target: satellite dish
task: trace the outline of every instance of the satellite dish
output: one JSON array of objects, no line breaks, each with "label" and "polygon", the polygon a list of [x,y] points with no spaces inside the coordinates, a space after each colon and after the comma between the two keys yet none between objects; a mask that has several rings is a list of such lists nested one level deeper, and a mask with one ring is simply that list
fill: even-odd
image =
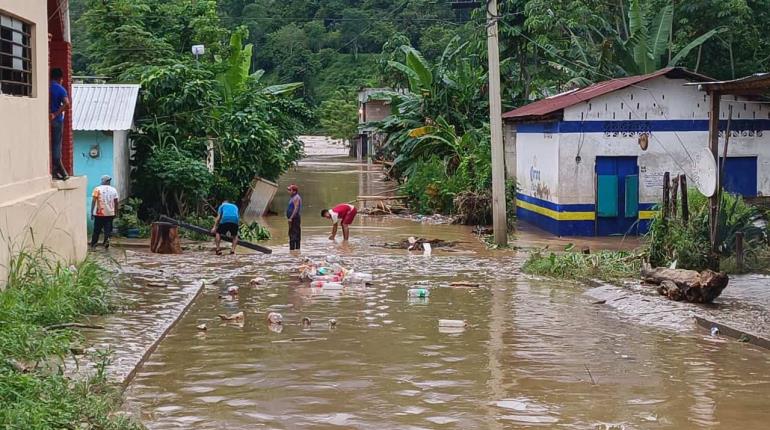
[{"label": "satellite dish", "polygon": [[692,178],[699,192],[705,196],[710,197],[714,195],[716,191],[717,181],[717,166],[713,155],[709,148],[704,147],[695,154],[695,158],[693,164],[693,170]]}]

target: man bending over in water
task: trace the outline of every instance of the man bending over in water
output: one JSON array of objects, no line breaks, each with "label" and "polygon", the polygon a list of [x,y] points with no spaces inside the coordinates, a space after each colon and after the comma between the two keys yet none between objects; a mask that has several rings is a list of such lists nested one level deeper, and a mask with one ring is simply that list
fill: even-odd
[{"label": "man bending over in water", "polygon": [[355,206],[343,203],[338,205],[331,209],[323,209],[321,212],[321,216],[328,219],[331,219],[333,223],[333,228],[329,240],[335,240],[339,223],[342,225],[343,237],[346,242],[349,238],[349,227],[352,223],[357,213]]}]

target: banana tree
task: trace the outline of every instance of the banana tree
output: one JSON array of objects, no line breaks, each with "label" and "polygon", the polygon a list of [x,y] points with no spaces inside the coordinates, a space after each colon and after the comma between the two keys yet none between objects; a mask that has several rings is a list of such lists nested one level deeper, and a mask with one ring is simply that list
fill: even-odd
[{"label": "banana tree", "polygon": [[652,3],[648,0],[631,0],[629,5],[628,18],[629,35],[626,39],[618,35],[618,62],[626,75],[644,74],[651,73],[661,68],[664,64],[668,67],[675,67],[694,49],[699,47],[715,35],[725,31],[725,27],[717,27],[692,40],[676,53],[671,52],[671,40],[673,28],[674,8],[672,2],[666,5],[653,16]]}]

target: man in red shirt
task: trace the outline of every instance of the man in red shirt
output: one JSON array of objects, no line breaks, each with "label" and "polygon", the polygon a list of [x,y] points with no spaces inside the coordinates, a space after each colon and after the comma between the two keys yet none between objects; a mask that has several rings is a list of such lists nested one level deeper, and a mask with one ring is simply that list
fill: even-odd
[{"label": "man in red shirt", "polygon": [[331,240],[335,240],[337,232],[338,224],[342,224],[343,237],[346,242],[349,238],[349,226],[353,221],[357,213],[355,206],[343,203],[338,205],[331,209],[323,209],[321,212],[321,216],[332,220],[333,224],[332,232],[329,238]]}]

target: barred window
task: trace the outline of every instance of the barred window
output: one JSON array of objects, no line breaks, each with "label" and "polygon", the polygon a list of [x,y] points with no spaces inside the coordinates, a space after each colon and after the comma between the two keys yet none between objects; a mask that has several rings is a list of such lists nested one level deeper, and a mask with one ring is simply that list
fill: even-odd
[{"label": "barred window", "polygon": [[30,24],[9,16],[0,13],[0,94],[7,94],[28,97],[32,95],[32,71],[31,28]]}]

